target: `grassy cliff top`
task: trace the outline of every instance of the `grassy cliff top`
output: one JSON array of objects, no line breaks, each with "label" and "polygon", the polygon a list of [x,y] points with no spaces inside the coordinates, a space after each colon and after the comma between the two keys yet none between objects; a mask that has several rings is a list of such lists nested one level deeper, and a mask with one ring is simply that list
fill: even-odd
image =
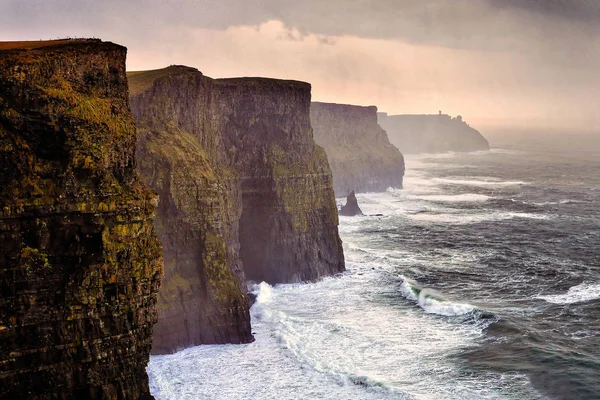
[{"label": "grassy cliff top", "polygon": [[235,78],[225,78],[215,79],[213,83],[224,86],[236,86],[261,87],[265,88],[268,87],[284,86],[301,88],[310,90],[311,86],[309,83],[300,81],[258,77],[239,77]]},{"label": "grassy cliff top", "polygon": [[59,39],[57,40],[51,40],[29,41],[0,41],[0,51],[7,50],[27,50],[44,48],[75,44],[80,44],[99,43],[103,42],[99,39]]},{"label": "grassy cliff top", "polygon": [[377,106],[371,105],[367,106],[357,105],[351,105],[347,104],[335,103],[319,102],[313,101],[311,103],[311,107],[334,110],[346,109],[349,110],[361,110],[373,111],[377,112]]},{"label": "grassy cliff top", "polygon": [[[127,74],[129,85],[130,95],[134,96],[146,90],[151,87],[155,80],[170,75],[193,72],[193,73],[202,73],[195,68],[179,65],[173,65],[161,69],[141,71],[129,71]],[[258,88],[291,87],[310,90],[312,86],[308,83],[299,81],[259,77],[248,77],[226,78],[214,79],[207,77],[205,78],[212,79],[213,84],[220,86],[251,87]]]},{"label": "grassy cliff top", "polygon": [[128,71],[127,73],[130,95],[136,95],[150,88],[156,79],[175,74],[191,72],[200,74],[202,73],[195,68],[179,65],[172,65],[162,69],[139,71]]}]

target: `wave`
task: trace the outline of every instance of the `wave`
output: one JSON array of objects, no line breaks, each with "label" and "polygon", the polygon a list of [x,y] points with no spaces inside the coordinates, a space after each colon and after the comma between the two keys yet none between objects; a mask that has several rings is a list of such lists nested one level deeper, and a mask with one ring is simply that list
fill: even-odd
[{"label": "wave", "polygon": [[409,199],[413,199],[430,201],[445,202],[483,202],[488,200],[492,197],[478,194],[459,194],[457,195],[411,195],[405,196]]},{"label": "wave", "polygon": [[475,156],[488,155],[492,153],[509,154],[517,154],[516,152],[512,152],[508,150],[500,149],[493,149],[489,150],[478,150],[467,152],[453,151],[449,151],[438,153],[417,153],[409,154],[405,155],[405,158],[410,160],[429,159],[441,159],[452,158],[458,156],[465,156],[463,155]]},{"label": "wave", "polygon": [[508,220],[516,218],[520,218],[540,220],[547,220],[551,218],[551,216],[546,214],[540,214],[520,212],[508,212],[461,214],[448,212],[444,213],[430,213],[431,210],[427,209],[416,213],[410,214],[407,216],[413,220],[433,223],[448,224],[469,224],[480,223],[486,221],[493,221]]},{"label": "wave", "polygon": [[568,304],[584,302],[600,299],[600,284],[596,283],[592,284],[588,283],[583,283],[581,284],[570,288],[567,293],[556,295],[541,295],[536,297],[538,298],[554,304]]},{"label": "wave", "polygon": [[[344,364],[343,359],[333,362],[321,354],[316,343],[328,340],[328,336],[338,336],[343,339],[349,334],[349,340],[360,340],[344,326],[330,321],[313,321],[304,317],[295,316],[276,308],[275,292],[284,293],[290,290],[294,291],[314,289],[315,285],[306,283],[277,285],[275,288],[267,283],[263,282],[252,287],[252,292],[256,297],[256,301],[251,309],[252,317],[273,328],[270,336],[291,353],[304,371],[311,370],[337,383],[340,387],[355,386],[362,387],[368,395],[381,399],[394,399],[403,400],[413,399],[407,393],[386,383],[375,376],[368,376],[364,371],[352,370],[351,364]],[[337,278],[329,278],[330,282]],[[321,282],[326,282],[327,278]]]},{"label": "wave", "polygon": [[[554,205],[567,204],[581,204],[586,202],[581,200],[567,199],[563,199],[565,200],[555,201],[537,202],[533,202],[529,203],[538,206]],[[523,203],[527,203],[528,202],[525,202]]]},{"label": "wave", "polygon": [[499,148],[491,148],[488,153],[497,154],[517,155],[527,154],[526,152],[519,150],[515,150]]},{"label": "wave", "polygon": [[440,293],[431,289],[424,288],[415,281],[402,277],[403,282],[399,290],[406,299],[416,302],[426,313],[436,314],[443,316],[462,316],[468,314],[472,314],[479,310],[475,307],[466,303],[457,303],[446,300]]},{"label": "wave", "polygon": [[500,180],[496,178],[490,177],[477,177],[480,179],[464,179],[442,178],[433,178],[432,180],[440,183],[470,186],[482,186],[486,187],[493,186],[510,186],[527,185],[529,182],[521,181],[506,181]]}]

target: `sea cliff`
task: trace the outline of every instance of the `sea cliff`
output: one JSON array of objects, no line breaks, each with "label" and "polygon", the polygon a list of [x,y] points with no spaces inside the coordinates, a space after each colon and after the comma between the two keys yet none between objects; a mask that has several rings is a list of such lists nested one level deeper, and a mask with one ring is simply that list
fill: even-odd
[{"label": "sea cliff", "polygon": [[315,141],[325,149],[332,170],[334,187],[337,196],[341,197],[346,196],[351,192],[385,191],[389,187],[402,188],[404,173],[405,169],[403,156],[397,148],[391,144],[386,133],[377,123],[377,109],[374,105],[368,107],[339,104],[312,102],[311,107],[311,119]]},{"label": "sea cliff", "polygon": [[337,228],[338,222],[331,175],[325,152],[313,142],[310,124],[310,85],[299,82],[259,78],[211,79],[195,69],[181,66],[172,66],[165,69],[130,73],[131,103],[139,127],[138,150],[140,171],[144,180],[161,195],[157,221],[158,233],[164,246],[166,276],[159,298],[159,322],[156,326],[154,352],[163,354],[186,346],[207,343],[238,343],[252,340],[245,286],[246,279],[276,283],[309,280],[344,271],[343,253]]},{"label": "sea cliff", "polygon": [[0,43],[0,397],[37,399],[78,398],[100,399],[151,398],[145,368],[149,358],[153,324],[157,321],[156,302],[162,271],[161,247],[152,225],[157,196],[139,181],[135,166],[135,126],[129,106],[124,47],[95,40],[67,40],[63,41]]},{"label": "sea cliff", "polygon": [[405,154],[414,153],[436,153],[452,151],[457,152],[467,152],[483,150],[489,150],[489,143],[478,131],[471,127],[459,116],[454,118],[440,112],[436,115],[388,115],[384,113],[378,113],[379,124],[387,131],[391,142]]}]

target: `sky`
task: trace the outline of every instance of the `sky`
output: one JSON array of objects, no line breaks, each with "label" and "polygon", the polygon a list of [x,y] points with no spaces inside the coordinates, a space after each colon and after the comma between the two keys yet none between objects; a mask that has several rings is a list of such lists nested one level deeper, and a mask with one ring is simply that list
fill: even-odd
[{"label": "sky", "polygon": [[194,66],[210,77],[261,76],[311,82],[313,100],[362,105],[373,105],[390,114],[434,114],[439,110],[452,115],[460,115],[474,127],[484,129],[529,129],[563,132],[600,132],[600,0],[201,0],[0,0],[0,40],[32,40],[68,37],[94,37],[128,46],[128,70],[156,69],[175,64]]}]

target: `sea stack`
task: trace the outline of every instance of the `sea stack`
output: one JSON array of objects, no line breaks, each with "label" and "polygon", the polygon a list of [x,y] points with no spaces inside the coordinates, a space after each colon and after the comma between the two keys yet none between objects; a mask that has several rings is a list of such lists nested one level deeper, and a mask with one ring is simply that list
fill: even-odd
[{"label": "sea stack", "polygon": [[384,191],[390,188],[402,188],[405,169],[403,156],[397,148],[390,143],[387,134],[377,122],[377,107],[373,106],[368,107],[340,104],[313,102],[311,106],[311,120],[314,132],[315,142],[325,148],[333,174],[334,190],[340,197],[353,190],[360,192]]},{"label": "sea stack", "polygon": [[97,40],[64,40],[64,41],[0,43],[0,300],[0,398],[54,399],[65,398],[108,399],[151,399],[146,372],[152,338],[152,326],[157,321],[156,302],[162,271],[161,247],[153,227],[153,216],[158,196],[138,180],[135,165],[136,131],[128,101],[128,89],[125,71],[126,47]]},{"label": "sea stack", "polygon": [[363,215],[362,211],[358,205],[358,202],[354,190],[347,197],[346,204],[341,207],[339,214],[343,216],[350,216]]},{"label": "sea stack", "polygon": [[440,112],[439,114],[431,115],[387,115],[387,113],[378,113],[379,124],[387,131],[391,142],[406,154],[413,153],[438,153],[451,151],[458,152],[469,152],[483,150],[489,150],[489,143],[480,133],[465,122],[460,115],[454,118]]},{"label": "sea stack", "polygon": [[246,279],[276,283],[310,280],[344,271],[343,252],[337,226],[338,221],[331,174],[325,153],[312,139],[309,113],[311,85],[301,82],[259,78],[212,79],[193,68],[173,65],[165,69],[130,73],[131,103],[139,128],[138,145],[139,169],[144,181],[158,192],[161,198],[157,219],[158,234],[164,246],[166,277],[159,296],[159,321],[155,329],[154,353],[167,353],[186,346],[209,343],[238,343],[252,341],[248,304],[244,289]]}]

